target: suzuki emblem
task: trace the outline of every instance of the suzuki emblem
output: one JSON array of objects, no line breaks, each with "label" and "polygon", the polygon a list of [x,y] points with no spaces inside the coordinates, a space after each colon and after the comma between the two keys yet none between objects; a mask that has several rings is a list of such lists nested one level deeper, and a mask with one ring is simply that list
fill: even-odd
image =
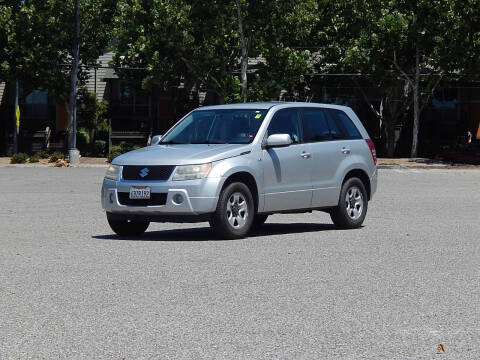
[{"label": "suzuki emblem", "polygon": [[149,172],[149,169],[147,168],[143,168],[139,173],[139,175],[143,178],[147,176]]}]

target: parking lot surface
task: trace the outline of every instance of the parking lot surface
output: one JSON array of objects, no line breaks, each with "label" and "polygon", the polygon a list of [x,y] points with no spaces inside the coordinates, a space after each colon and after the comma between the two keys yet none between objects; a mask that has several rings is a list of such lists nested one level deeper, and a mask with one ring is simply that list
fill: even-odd
[{"label": "parking lot surface", "polygon": [[[372,202],[363,229],[336,231],[327,214],[319,213],[271,216],[264,227],[244,240],[215,241],[206,224],[152,224],[144,238],[120,239],[112,234],[100,206],[99,197],[104,168],[0,168],[0,359],[311,359],[480,359],[480,170],[380,170],[378,192]],[[445,353],[437,353],[438,344],[443,344]]]}]

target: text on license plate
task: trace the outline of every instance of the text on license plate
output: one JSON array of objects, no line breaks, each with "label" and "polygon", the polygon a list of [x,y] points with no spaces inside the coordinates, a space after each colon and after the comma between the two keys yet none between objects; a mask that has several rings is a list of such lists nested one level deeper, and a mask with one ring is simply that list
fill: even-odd
[{"label": "text on license plate", "polygon": [[148,186],[132,186],[131,188],[130,186],[130,191],[129,198],[132,199],[150,199],[150,187]]}]

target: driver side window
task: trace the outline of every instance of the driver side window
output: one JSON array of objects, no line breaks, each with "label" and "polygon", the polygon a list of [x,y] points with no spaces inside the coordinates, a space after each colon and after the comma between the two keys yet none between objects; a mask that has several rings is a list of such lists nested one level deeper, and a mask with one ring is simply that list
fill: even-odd
[{"label": "driver side window", "polygon": [[294,144],[295,143],[300,143],[302,140],[302,128],[297,109],[286,109],[276,112],[269,125],[267,132],[269,136],[275,134],[289,134]]}]

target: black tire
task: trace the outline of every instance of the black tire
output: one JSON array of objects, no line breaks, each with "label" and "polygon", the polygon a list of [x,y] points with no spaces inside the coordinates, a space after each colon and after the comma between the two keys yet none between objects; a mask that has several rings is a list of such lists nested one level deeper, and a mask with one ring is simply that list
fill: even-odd
[{"label": "black tire", "polygon": [[112,217],[108,212],[107,214],[107,220],[111,228],[117,235],[122,236],[141,236],[146,230],[151,222],[145,221],[137,221],[116,219]]},{"label": "black tire", "polygon": [[[223,189],[221,193],[218,201],[216,210],[212,216],[210,221],[210,225],[215,234],[222,239],[236,239],[243,238],[249,231],[252,225],[254,219],[255,211],[254,203],[252,195],[248,187],[244,183],[236,182],[230,184]],[[238,194],[242,195],[237,198]]]},{"label": "black tire", "polygon": [[345,229],[351,229],[360,227],[364,221],[368,208],[368,199],[364,184],[359,178],[353,177],[346,180],[342,186],[340,194],[338,206],[331,210],[330,215],[333,222],[337,227]]},{"label": "black tire", "polygon": [[256,214],[258,215],[255,215],[252,225],[252,228],[259,228],[264,224],[268,217],[268,215],[260,214]]}]

